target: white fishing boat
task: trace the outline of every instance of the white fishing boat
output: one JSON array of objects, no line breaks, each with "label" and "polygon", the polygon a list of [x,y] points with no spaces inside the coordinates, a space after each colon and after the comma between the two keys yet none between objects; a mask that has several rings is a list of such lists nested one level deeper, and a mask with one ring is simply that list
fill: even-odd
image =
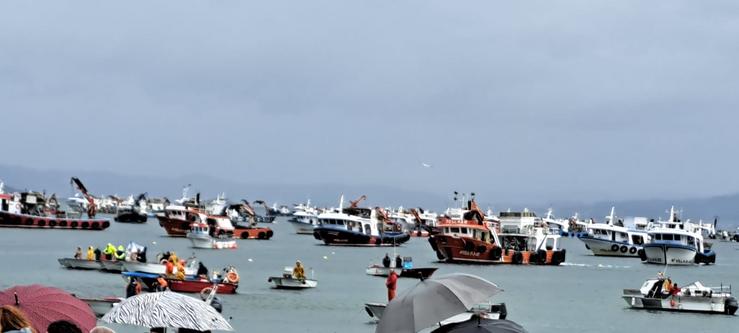
[{"label": "white fishing boat", "polygon": [[[166,273],[166,267],[164,264],[152,263],[143,263],[139,262],[125,261],[123,264],[123,270],[130,272],[137,272],[161,275]],[[193,258],[187,260],[185,266],[185,276],[193,276],[197,274],[198,265],[199,261]],[[177,273],[177,269],[175,266],[174,272]]]},{"label": "white fishing boat", "polygon": [[731,294],[731,286],[708,287],[697,281],[676,290],[668,290],[664,278],[648,279],[639,289],[624,289],[622,297],[631,308],[651,310],[712,313],[734,315],[739,306],[736,299]]},{"label": "white fishing boat", "polygon": [[236,240],[231,236],[215,237],[211,235],[209,225],[202,223],[192,223],[189,231],[185,236],[190,240],[194,248],[209,249],[233,249],[237,248]]},{"label": "white fishing boat", "polygon": [[[619,218],[615,215],[615,207],[612,207],[609,215],[605,217],[605,223],[593,223],[588,225],[586,229],[587,233],[578,237],[592,253],[597,256],[639,257],[639,253],[641,253],[643,245],[649,241],[649,237],[647,232],[643,230],[638,230],[634,227],[626,225],[623,219]],[[630,221],[638,220],[635,218]],[[641,219],[646,220],[646,218],[638,218]]]},{"label": "white fishing boat", "polygon": [[556,218],[553,214],[553,209],[549,208],[546,216],[541,220],[548,226],[550,234],[551,233],[563,235],[569,233],[570,221],[567,219]]},{"label": "white fishing boat", "polygon": [[318,216],[320,213],[318,209],[310,204],[310,200],[308,200],[306,204],[299,204],[294,206],[294,211],[291,218],[287,220],[294,228],[297,234],[313,234],[315,227],[319,225],[319,221]]},{"label": "white fishing boat", "polygon": [[66,268],[71,269],[97,270],[103,269],[103,266],[101,265],[101,261],[97,260],[92,260],[69,258],[59,258],[58,261],[60,264]]},{"label": "white fishing boat", "polygon": [[304,289],[313,288],[317,287],[318,281],[314,279],[298,279],[293,276],[291,267],[285,267],[282,276],[274,276],[268,278],[268,282],[273,283],[275,289]]},{"label": "white fishing boat", "polygon": [[679,265],[708,264],[715,263],[716,258],[716,254],[705,247],[701,226],[691,223],[688,221],[683,222],[678,218],[677,213],[672,206],[670,213],[670,218],[666,221],[660,221],[649,229],[649,233],[650,242],[644,245],[644,251],[640,258],[647,263],[666,265]]}]

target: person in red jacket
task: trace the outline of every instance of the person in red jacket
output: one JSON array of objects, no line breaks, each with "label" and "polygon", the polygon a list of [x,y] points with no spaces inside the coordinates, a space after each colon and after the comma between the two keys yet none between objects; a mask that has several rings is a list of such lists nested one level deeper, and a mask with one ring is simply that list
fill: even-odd
[{"label": "person in red jacket", "polygon": [[396,289],[398,276],[395,270],[391,270],[391,271],[386,281],[386,285],[388,290],[388,302],[393,301],[391,300],[395,298],[396,293]]}]

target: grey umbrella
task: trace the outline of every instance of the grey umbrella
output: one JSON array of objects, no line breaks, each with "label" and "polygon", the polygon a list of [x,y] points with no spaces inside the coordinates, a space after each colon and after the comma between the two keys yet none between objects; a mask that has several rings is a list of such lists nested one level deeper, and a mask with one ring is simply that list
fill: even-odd
[{"label": "grey umbrella", "polygon": [[170,328],[185,328],[199,331],[218,330],[233,331],[231,325],[213,308],[205,302],[191,297],[176,293],[167,291],[142,294],[125,299],[102,318],[103,322],[140,326],[151,328],[157,327]]},{"label": "grey umbrella", "polygon": [[422,281],[393,300],[388,304],[376,329],[375,333],[414,333],[431,326],[448,318],[471,309],[474,305],[486,301],[491,297],[501,291],[496,285],[484,279],[473,275],[456,273]]},{"label": "grey umbrella", "polygon": [[478,317],[474,317],[466,321],[445,325],[431,332],[432,333],[528,333],[525,329],[517,323],[507,320],[481,319]]}]

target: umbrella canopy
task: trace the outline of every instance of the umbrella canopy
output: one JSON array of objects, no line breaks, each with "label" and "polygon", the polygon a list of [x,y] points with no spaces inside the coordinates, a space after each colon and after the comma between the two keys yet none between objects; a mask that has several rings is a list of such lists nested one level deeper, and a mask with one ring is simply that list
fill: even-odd
[{"label": "umbrella canopy", "polygon": [[452,316],[465,312],[477,304],[485,301],[502,290],[495,285],[484,279],[473,275],[456,273],[422,281],[390,302],[387,306],[377,328],[376,333],[414,333],[433,325]]},{"label": "umbrella canopy", "polygon": [[432,333],[528,333],[525,329],[517,323],[507,320],[481,319],[474,317],[466,321],[445,325],[431,332]]},{"label": "umbrella canopy", "polygon": [[25,286],[17,286],[4,290],[0,294],[0,305],[10,305],[15,306],[23,312],[31,322],[34,328],[39,332],[46,332],[48,325],[53,322],[59,320],[66,320],[74,323],[81,328],[83,332],[87,332],[96,326],[96,317],[92,310],[87,304],[68,293],[60,289],[39,285],[27,285]]},{"label": "umbrella canopy", "polygon": [[167,291],[142,294],[125,299],[102,318],[103,322],[141,326],[149,328],[159,327],[170,328],[185,328],[199,331],[216,330],[234,331],[231,325],[210,305],[198,299],[176,293]]}]

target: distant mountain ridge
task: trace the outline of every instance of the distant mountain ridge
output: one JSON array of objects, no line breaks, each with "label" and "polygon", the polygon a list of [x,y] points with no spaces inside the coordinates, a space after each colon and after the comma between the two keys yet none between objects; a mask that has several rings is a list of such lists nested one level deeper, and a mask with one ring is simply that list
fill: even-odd
[{"label": "distant mountain ridge", "polygon": [[[146,192],[151,196],[165,196],[171,199],[179,198],[183,185],[192,184],[190,195],[200,192],[203,198],[213,198],[224,191],[230,200],[246,199],[252,201],[258,199],[289,205],[311,199],[313,204],[321,206],[338,206],[339,195],[343,193],[347,203],[363,194],[368,196],[366,203],[371,206],[388,206],[421,207],[441,211],[453,203],[448,195],[401,189],[389,186],[352,184],[268,184],[233,181],[202,175],[190,175],[178,177],[160,177],[123,175],[110,172],[73,172],[61,170],[40,170],[24,167],[0,165],[0,179],[5,181],[7,191],[27,189],[56,193],[61,198],[71,196],[74,192],[69,182],[72,176],[79,177],[93,194],[100,195],[115,194],[121,196]],[[663,199],[580,202],[553,201],[549,204],[532,202],[527,204],[498,202],[490,203],[480,197],[480,207],[494,207],[496,212],[507,208],[518,209],[528,207],[543,216],[548,208],[552,206],[557,217],[568,217],[578,212],[580,217],[587,218],[592,217],[601,222],[614,205],[618,216],[644,216],[652,218],[667,217],[666,211],[672,206],[684,211],[684,219],[712,221],[715,215],[719,217],[719,229],[739,227],[739,193],[705,198],[694,198],[673,200]]]}]

